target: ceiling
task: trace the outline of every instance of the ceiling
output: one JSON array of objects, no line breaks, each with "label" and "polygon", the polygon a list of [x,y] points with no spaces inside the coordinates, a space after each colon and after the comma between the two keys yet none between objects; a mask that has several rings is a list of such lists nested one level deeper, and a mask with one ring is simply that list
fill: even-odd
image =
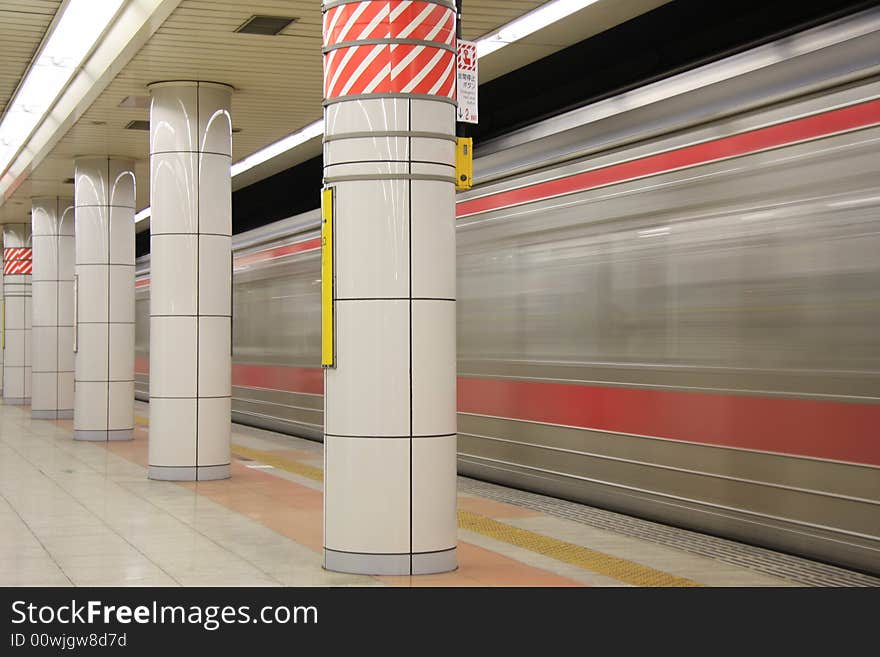
[{"label": "ceiling", "polygon": [[[239,0],[183,0],[104,89],[0,209],[0,223],[27,220],[31,196],[72,195],[73,160],[76,155],[114,155],[136,159],[138,209],[149,205],[148,132],[124,128],[130,121],[149,119],[146,85],[157,80],[190,79],[222,82],[233,85],[233,162],[240,159],[322,117],[321,1],[317,0],[264,0],[244,3]],[[488,75],[495,77],[662,3],[657,0],[602,0],[567,20],[564,29],[546,28],[521,44],[517,42],[487,57]],[[61,2],[54,0],[0,0],[0,101],[5,106],[26,69]],[[464,1],[463,38],[476,39],[544,3],[539,0],[468,0]],[[296,17],[296,21],[274,37],[233,32],[253,14]],[[263,169],[262,177],[291,164],[289,160]],[[133,107],[119,106],[126,98]]]}]

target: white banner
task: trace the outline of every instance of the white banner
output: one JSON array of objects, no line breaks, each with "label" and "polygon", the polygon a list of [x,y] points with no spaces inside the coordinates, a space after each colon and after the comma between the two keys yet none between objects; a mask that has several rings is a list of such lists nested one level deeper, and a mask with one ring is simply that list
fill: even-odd
[{"label": "white banner", "polygon": [[476,42],[458,40],[457,45],[457,95],[458,109],[457,118],[458,122],[478,123],[478,60]]}]

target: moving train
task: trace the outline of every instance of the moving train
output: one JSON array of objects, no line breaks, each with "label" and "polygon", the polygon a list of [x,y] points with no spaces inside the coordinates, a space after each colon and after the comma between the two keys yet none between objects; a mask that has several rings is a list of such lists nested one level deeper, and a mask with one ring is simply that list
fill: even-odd
[{"label": "moving train", "polygon": [[[458,337],[459,473],[469,476],[594,505],[876,573],[880,566],[880,11],[870,10],[568,112],[478,146],[474,189],[458,195]],[[315,210],[234,237],[233,421],[321,440],[322,428],[319,213]],[[148,397],[149,255],[138,259],[136,363],[137,397]]]}]

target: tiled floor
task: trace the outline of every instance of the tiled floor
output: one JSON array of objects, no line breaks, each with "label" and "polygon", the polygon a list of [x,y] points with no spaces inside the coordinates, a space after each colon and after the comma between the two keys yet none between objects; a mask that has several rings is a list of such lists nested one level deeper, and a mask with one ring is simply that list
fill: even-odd
[{"label": "tiled floor", "polygon": [[28,407],[0,406],[0,586],[177,586],[350,586],[609,586],[634,585],[787,586],[790,582],[695,555],[473,495],[460,495],[459,569],[453,573],[418,577],[364,577],[328,572],[321,568],[322,512],[321,444],[234,425],[233,477],[228,481],[192,483],[157,482],[146,479],[147,405],[138,404],[139,424],[134,442],[103,444],[73,442],[70,421],[31,421]]}]

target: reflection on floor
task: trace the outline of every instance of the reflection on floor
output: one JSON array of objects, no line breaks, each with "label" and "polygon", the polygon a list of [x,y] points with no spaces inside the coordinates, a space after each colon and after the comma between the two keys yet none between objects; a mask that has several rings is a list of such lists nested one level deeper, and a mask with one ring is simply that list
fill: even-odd
[{"label": "reflection on floor", "polygon": [[156,482],[146,479],[148,404],[137,404],[138,425],[134,442],[104,444],[73,442],[71,421],[31,421],[29,407],[0,406],[0,586],[517,586],[787,586],[793,583],[740,567],[501,502],[466,494],[459,495],[459,569],[453,573],[416,577],[370,577],[333,573],[322,569],[322,444],[233,425],[233,479],[216,482],[186,483]]}]

